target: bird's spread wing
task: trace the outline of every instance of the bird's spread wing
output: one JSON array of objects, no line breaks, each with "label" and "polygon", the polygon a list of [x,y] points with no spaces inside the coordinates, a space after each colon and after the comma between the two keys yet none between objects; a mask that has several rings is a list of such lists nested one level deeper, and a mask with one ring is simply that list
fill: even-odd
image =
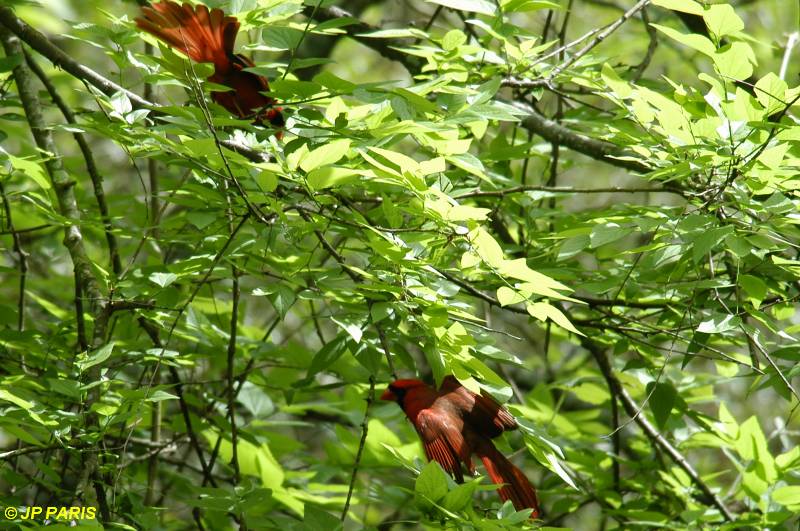
[{"label": "bird's spread wing", "polygon": [[461,427],[456,425],[444,415],[430,409],[422,409],[417,416],[415,425],[424,447],[428,459],[436,461],[459,482],[463,482],[463,476],[461,463],[462,459],[469,460],[470,453],[461,431]]},{"label": "bird's spread wing", "polygon": [[447,392],[450,397],[450,402],[458,407],[467,424],[474,428],[477,432],[482,433],[490,438],[498,437],[503,431],[513,430],[517,428],[517,423],[513,416],[500,404],[489,396],[474,393],[462,385],[453,376],[447,376],[442,383],[441,390]]},{"label": "bird's spread wing", "polygon": [[514,417],[501,405],[489,397],[482,395],[475,395],[475,406],[472,412],[473,416],[479,417],[486,422],[491,422],[495,427],[501,431],[513,430],[517,428],[517,423]]}]

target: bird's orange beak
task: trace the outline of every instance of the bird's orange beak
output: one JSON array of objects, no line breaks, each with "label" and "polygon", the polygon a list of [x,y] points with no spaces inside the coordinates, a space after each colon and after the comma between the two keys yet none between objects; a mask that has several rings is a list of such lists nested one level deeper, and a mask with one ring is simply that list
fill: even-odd
[{"label": "bird's orange beak", "polygon": [[390,401],[395,401],[397,400],[397,396],[392,392],[390,388],[387,388],[380,397],[381,400]]}]

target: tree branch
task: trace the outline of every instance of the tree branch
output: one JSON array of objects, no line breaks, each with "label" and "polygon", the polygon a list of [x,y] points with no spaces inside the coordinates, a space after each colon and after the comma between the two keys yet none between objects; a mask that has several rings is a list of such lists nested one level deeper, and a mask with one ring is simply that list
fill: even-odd
[{"label": "tree branch", "polygon": [[538,191],[555,193],[578,194],[619,193],[669,193],[683,196],[683,192],[675,188],[661,187],[657,188],[639,187],[609,187],[587,188],[564,186],[528,185],[519,186],[497,190],[477,190],[453,196],[454,199],[462,199],[474,197],[502,197],[509,195],[531,191]]},{"label": "tree branch", "polygon": [[709,502],[718,508],[726,521],[734,521],[734,517],[727,507],[719,497],[703,480],[695,469],[677,449],[661,435],[658,431],[640,411],[639,407],[614,374],[610,364],[605,354],[600,347],[587,337],[583,337],[580,342],[593,356],[609,386],[620,401],[627,414],[637,423],[653,444],[663,451],[689,476],[692,481],[708,499]]},{"label": "tree branch", "polygon": [[370,410],[371,406],[374,401],[375,389],[375,381],[374,376],[370,376],[369,381],[370,384],[364,416],[361,425],[362,432],[353,467],[346,500],[341,517],[341,521],[345,521],[348,512],[357,475],[363,453],[368,432],[368,423]]},{"label": "tree branch", "polygon": [[[146,100],[135,93],[111,81],[89,68],[79,63],[56,46],[42,33],[32,27],[17,17],[9,6],[0,6],[0,25],[4,26],[32,48],[48,59],[55,65],[77,78],[90,84],[108,97],[120,91],[126,95],[135,109],[151,109],[155,115],[161,114],[158,105]],[[255,162],[265,162],[269,160],[269,156],[265,153],[229,140],[220,140],[221,144]]]},{"label": "tree branch", "polygon": [[[589,138],[557,123],[543,116],[530,106],[520,102],[513,103],[526,114],[522,121],[523,127],[538,134],[552,143],[557,143],[600,161],[640,173],[647,173],[654,169],[644,163],[618,157],[635,157],[614,144]],[[403,45],[390,39],[372,39],[364,34],[381,29],[358,21],[347,12],[337,7],[316,10],[315,18],[322,21],[341,19],[348,23],[345,29],[350,37],[377,52],[388,59],[400,62],[413,75],[420,73],[422,63],[415,57],[404,54],[396,50]],[[608,33],[617,27],[616,26],[605,29]],[[641,0],[645,5],[650,0]],[[307,14],[312,13],[307,6]]]},{"label": "tree branch", "polygon": [[[94,157],[85,136],[82,132],[74,131],[73,136],[84,158],[86,169],[92,183],[95,196],[103,225],[109,252],[109,257],[112,269],[117,276],[122,270],[118,246],[114,233],[103,187],[103,178],[96,165]],[[74,114],[40,66],[27,51],[23,49],[26,62],[30,68],[45,87],[53,102],[59,108],[67,123],[74,125],[78,124]]]}]

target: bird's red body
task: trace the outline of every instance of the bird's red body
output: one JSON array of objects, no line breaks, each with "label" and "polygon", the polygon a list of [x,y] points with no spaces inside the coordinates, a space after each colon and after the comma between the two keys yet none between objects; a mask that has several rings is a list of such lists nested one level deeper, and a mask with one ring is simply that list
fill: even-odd
[{"label": "bird's red body", "polygon": [[537,518],[540,514],[539,504],[535,490],[524,474],[496,449],[491,440],[505,431],[517,429],[517,422],[511,414],[492,398],[469,391],[452,376],[446,376],[439,391],[417,379],[402,379],[391,383],[380,399],[396,401],[404,411],[420,436],[428,459],[436,461],[459,482],[463,481],[462,463],[471,474],[476,470],[471,458],[473,453],[481,459],[488,475],[495,484],[503,485],[498,491],[502,500],[511,500],[517,510],[532,509],[531,518]]},{"label": "bird's red body", "polygon": [[239,27],[239,22],[235,17],[227,16],[219,8],[210,9],[203,5],[193,6],[187,3],[181,5],[170,0],[165,0],[142,8],[142,16],[136,19],[136,25],[197,62],[214,64],[215,71],[208,81],[229,87],[230,91],[212,91],[212,99],[238,117],[252,119],[257,123],[267,122],[276,127],[282,127],[285,123],[280,108],[275,107],[275,100],[262,92],[269,91],[268,81],[264,77],[243,69],[254,66],[249,59],[232,51]]}]

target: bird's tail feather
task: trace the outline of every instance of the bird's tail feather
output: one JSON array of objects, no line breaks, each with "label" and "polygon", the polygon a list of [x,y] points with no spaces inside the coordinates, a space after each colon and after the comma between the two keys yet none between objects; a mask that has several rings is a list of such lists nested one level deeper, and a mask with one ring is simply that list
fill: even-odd
[{"label": "bird's tail feather", "polygon": [[136,18],[136,25],[183,53],[196,62],[213,62],[218,71],[229,66],[234,44],[239,27],[239,23],[235,17],[227,16],[219,9],[209,9],[204,5],[193,6],[187,3],[181,5],[170,0],[166,0],[141,9],[144,16]]},{"label": "bird's tail feather", "polygon": [[503,485],[497,490],[502,500],[511,500],[517,511],[529,508],[533,510],[530,518],[538,518],[540,514],[539,501],[534,487],[521,470],[514,465],[502,454],[498,451],[492,443],[488,442],[479,449],[478,453],[491,480],[496,484]]}]

